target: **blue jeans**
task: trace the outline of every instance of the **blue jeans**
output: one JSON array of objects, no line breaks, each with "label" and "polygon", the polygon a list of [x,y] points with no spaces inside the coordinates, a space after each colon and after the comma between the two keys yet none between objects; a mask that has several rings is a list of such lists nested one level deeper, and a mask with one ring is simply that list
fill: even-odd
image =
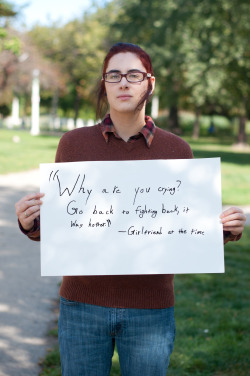
[{"label": "blue jeans", "polygon": [[174,308],[160,309],[132,309],[108,308],[70,301],[61,298],[60,305],[59,328],[59,340],[62,370],[62,376],[109,376],[115,344],[116,342],[122,376],[166,376],[170,356],[173,350],[175,331]]}]

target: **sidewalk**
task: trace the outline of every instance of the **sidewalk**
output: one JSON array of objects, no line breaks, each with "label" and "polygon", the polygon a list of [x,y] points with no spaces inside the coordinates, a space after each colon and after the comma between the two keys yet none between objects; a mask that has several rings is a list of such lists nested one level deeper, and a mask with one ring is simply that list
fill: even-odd
[{"label": "sidewalk", "polygon": [[23,173],[4,175],[0,175],[0,376],[36,376],[40,373],[39,360],[44,357],[50,344],[50,340],[47,336],[48,330],[51,325],[56,319],[56,315],[53,311],[54,303],[58,296],[58,283],[60,279],[52,277],[46,278],[40,276],[40,260],[39,243],[31,241],[18,230],[14,204],[23,196],[39,189],[39,171],[32,171]]}]

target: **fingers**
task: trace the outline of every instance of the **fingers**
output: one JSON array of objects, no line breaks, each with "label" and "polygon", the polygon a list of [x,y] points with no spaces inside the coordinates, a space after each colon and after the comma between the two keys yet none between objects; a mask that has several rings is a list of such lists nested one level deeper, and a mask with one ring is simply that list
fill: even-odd
[{"label": "fingers", "polygon": [[[28,214],[30,215],[34,210],[33,206],[41,205],[42,202],[40,198],[44,196],[44,194],[38,193],[33,193],[35,194],[31,194],[24,197],[18,202],[16,204],[16,209],[17,215],[19,215],[27,211]],[[31,207],[31,211],[30,209]]]},{"label": "fingers", "polygon": [[246,217],[242,209],[241,209],[237,207],[231,207],[223,212],[220,217],[221,218],[221,222],[223,225],[223,230],[228,231],[230,231],[233,235],[237,235],[243,232],[246,220]]},{"label": "fingers", "polygon": [[45,195],[42,193],[33,193],[25,196],[15,204],[17,216],[22,226],[25,230],[29,230],[33,227],[35,218],[37,218],[40,214],[40,206],[42,205],[42,201],[41,198]]}]

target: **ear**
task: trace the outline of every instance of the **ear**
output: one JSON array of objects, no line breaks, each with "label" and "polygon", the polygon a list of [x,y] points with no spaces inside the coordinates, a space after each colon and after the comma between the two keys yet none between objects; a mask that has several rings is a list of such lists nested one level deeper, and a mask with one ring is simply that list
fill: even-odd
[{"label": "ear", "polygon": [[154,95],[153,94],[155,87],[155,77],[153,76],[150,78],[152,87],[150,95]]}]

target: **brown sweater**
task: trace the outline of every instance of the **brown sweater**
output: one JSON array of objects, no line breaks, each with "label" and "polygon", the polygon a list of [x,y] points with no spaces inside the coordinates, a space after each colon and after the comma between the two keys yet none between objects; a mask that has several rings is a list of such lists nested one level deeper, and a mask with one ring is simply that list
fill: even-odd
[{"label": "brown sweater", "polygon": [[[172,134],[157,128],[152,142],[150,148],[147,147],[144,137],[142,136],[132,142],[125,142],[124,140],[116,138],[113,134],[109,134],[109,140],[107,143],[103,137],[99,124],[92,127],[77,129],[67,133],[61,138],[56,155],[56,162],[97,161],[130,160],[169,159],[183,159],[192,158],[192,152],[188,144],[183,140]],[[103,306],[127,308],[166,308],[174,305],[173,275],[135,275],[131,276],[99,276],[63,277],[63,282],[60,291],[60,295],[68,299]]]},{"label": "brown sweater", "polygon": [[[174,300],[173,275],[130,275],[126,276],[64,276],[60,291],[60,295],[67,299],[78,301],[101,306],[127,308],[136,308],[153,309],[170,307],[174,305]],[[172,134],[157,127],[153,140],[149,148],[147,145],[143,136],[135,139],[131,142],[126,142],[118,138],[113,134],[109,134],[108,142],[105,141],[99,124],[92,127],[76,129],[67,133],[61,138],[56,155],[56,162],[97,161],[130,160],[173,159],[188,159],[193,157],[192,152],[188,144],[180,138]],[[26,234],[33,240],[39,240],[39,235],[38,231],[32,231]]]}]

